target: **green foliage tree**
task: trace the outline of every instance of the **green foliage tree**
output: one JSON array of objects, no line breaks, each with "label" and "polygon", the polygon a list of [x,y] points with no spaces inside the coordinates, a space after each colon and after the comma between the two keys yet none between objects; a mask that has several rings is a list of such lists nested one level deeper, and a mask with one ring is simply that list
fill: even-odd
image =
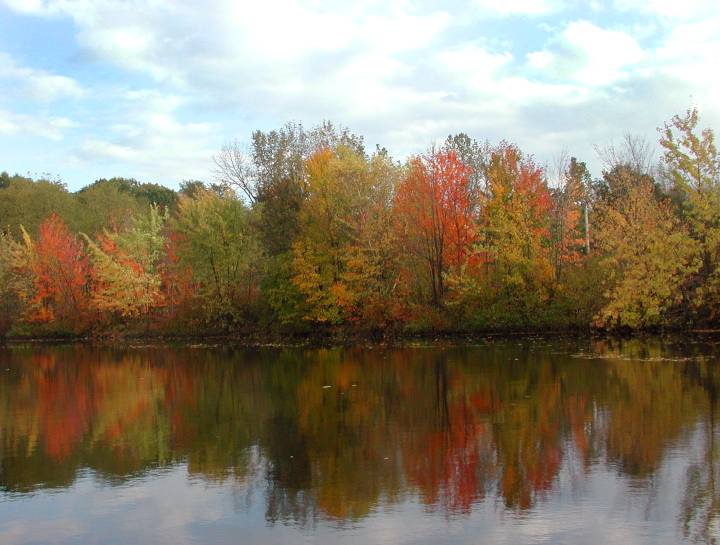
[{"label": "green foliage tree", "polygon": [[76,207],[73,196],[61,182],[44,179],[35,180],[18,175],[4,177],[3,185],[0,189],[0,230],[6,230],[18,238],[21,232],[20,225],[24,226],[29,232],[35,233],[43,221],[53,213],[67,219],[72,230],[77,231],[76,217]]},{"label": "green foliage tree", "polygon": [[120,183],[98,181],[82,189],[74,194],[78,211],[75,222],[77,230],[93,236],[100,233],[105,229],[110,229],[123,225],[127,218],[136,215],[146,213],[150,204],[145,200],[124,189]]},{"label": "green foliage tree", "polygon": [[691,109],[683,116],[676,115],[661,130],[660,143],[664,150],[664,173],[670,180],[674,192],[680,200],[681,212],[689,226],[692,237],[698,242],[700,249],[701,266],[689,281],[689,302],[695,318],[702,321],[716,323],[720,318],[720,162],[713,131],[708,129],[697,132],[698,114],[697,109]]},{"label": "green foliage tree", "polygon": [[27,282],[27,278],[17,274],[17,257],[23,254],[19,244],[7,233],[0,232],[0,337],[4,336],[20,318],[24,310],[19,294],[24,291],[20,284]]},{"label": "green foliage tree", "polygon": [[240,200],[221,196],[209,190],[197,189],[193,197],[184,196],[180,199],[177,216],[171,223],[171,228],[177,236],[178,243],[177,252],[179,257],[178,266],[187,268],[191,273],[195,288],[194,298],[206,324],[228,327],[240,324],[256,317],[260,301],[260,286],[264,264],[264,254],[254,222],[253,213]]},{"label": "green foliage tree", "polygon": [[479,203],[482,196],[487,195],[488,191],[488,184],[486,176],[487,167],[492,153],[492,148],[489,142],[480,142],[470,137],[464,133],[459,133],[447,137],[442,147],[444,151],[453,151],[461,162],[469,168],[469,182],[470,190],[474,202]]},{"label": "green foliage tree", "polygon": [[203,181],[197,180],[185,180],[180,183],[180,196],[184,195],[185,196],[192,198],[197,194],[207,189],[207,187]]},{"label": "green foliage tree", "polygon": [[152,183],[142,183],[132,178],[114,177],[109,179],[102,178],[97,180],[85,188],[85,190],[106,186],[110,186],[119,192],[125,193],[144,203],[157,205],[163,208],[172,209],[175,205],[177,201],[177,194],[174,190],[158,184]]}]

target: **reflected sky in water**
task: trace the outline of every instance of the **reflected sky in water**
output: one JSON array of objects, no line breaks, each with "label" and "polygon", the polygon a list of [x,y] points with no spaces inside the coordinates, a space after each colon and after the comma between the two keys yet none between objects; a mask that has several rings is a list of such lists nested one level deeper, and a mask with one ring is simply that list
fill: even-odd
[{"label": "reflected sky in water", "polygon": [[716,371],[718,350],[713,340],[528,340],[490,341],[473,346],[411,347],[396,349],[239,349],[199,346],[147,346],[118,349],[71,346],[14,346],[0,350],[0,540],[1,544],[272,543],[557,543],[707,543],[718,537],[720,502],[716,423],[720,374]]}]

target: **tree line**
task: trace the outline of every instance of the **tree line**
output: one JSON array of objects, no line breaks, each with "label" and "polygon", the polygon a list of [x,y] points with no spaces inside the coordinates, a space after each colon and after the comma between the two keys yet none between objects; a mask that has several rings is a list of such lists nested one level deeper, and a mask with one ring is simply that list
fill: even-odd
[{"label": "tree line", "polygon": [[655,165],[648,144],[629,136],[622,145],[599,150],[605,166],[601,176],[593,179],[585,163],[573,157],[562,157],[551,170],[510,142],[484,143],[461,133],[403,162],[394,160],[383,147],[368,152],[361,137],[327,122],[310,130],[295,122],[270,132],[256,131],[249,146],[229,142],[216,157],[217,182],[183,181],[179,191],[123,178],[101,179],[73,194],[57,181],[0,174],[0,332],[20,335],[143,332],[314,332],[391,333],[463,332],[521,329],[625,329],[716,327],[720,298],[720,162],[711,129],[700,130],[695,109],[674,117],[659,129],[662,157]]}]

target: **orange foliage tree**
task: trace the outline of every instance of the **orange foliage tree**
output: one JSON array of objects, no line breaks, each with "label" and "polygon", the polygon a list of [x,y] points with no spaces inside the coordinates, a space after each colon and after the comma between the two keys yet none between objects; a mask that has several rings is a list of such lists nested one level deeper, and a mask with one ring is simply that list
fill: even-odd
[{"label": "orange foliage tree", "polygon": [[165,303],[165,314],[164,318],[165,324],[169,326],[189,323],[194,310],[192,305],[197,291],[197,283],[193,278],[193,269],[188,264],[183,262],[185,251],[184,245],[187,244],[187,236],[176,231],[169,231],[166,240],[164,254],[164,259],[161,269],[161,289],[164,295]]},{"label": "orange foliage tree", "polygon": [[586,233],[586,227],[581,221],[584,208],[587,204],[588,197],[589,175],[585,163],[579,162],[573,157],[560,173],[559,186],[555,189],[552,204],[552,225],[551,229],[552,245],[552,258],[554,270],[555,282],[561,281],[566,266],[579,262],[582,257],[588,253]]},{"label": "orange foliage tree", "polygon": [[474,198],[470,181],[471,169],[461,162],[454,151],[433,151],[411,160],[407,173],[399,185],[395,201],[395,208],[400,236],[405,248],[425,265],[430,289],[430,301],[437,306],[442,305],[445,289],[444,275],[452,268],[458,268],[464,263],[476,237],[476,222],[477,204]]},{"label": "orange foliage tree", "polygon": [[553,274],[550,256],[550,223],[552,200],[545,178],[544,171],[512,144],[501,143],[492,153],[486,172],[489,193],[483,198],[478,238],[471,257],[466,262],[466,266],[457,274],[450,275],[448,282],[452,290],[452,300],[466,312],[480,310],[487,315],[481,321],[492,325],[527,324],[538,307],[547,301],[549,284]]},{"label": "orange foliage tree", "polygon": [[168,216],[167,210],[162,214],[156,206],[152,206],[147,215],[134,216],[125,230],[106,231],[98,236],[97,243],[87,238],[93,265],[93,289],[92,298],[98,310],[107,316],[114,316],[126,319],[149,318],[151,313],[164,305],[165,300],[163,291],[161,274],[166,250],[166,238],[164,232],[164,226]]},{"label": "orange foliage tree", "polygon": [[88,282],[90,274],[90,264],[84,246],[77,236],[70,233],[64,221],[54,213],[39,225],[37,240],[33,241],[26,231],[22,230],[24,245],[24,265],[31,278],[28,290],[22,294],[28,305],[27,321],[40,323],[53,322],[59,327],[76,332],[86,328],[91,309],[90,300],[88,296]]},{"label": "orange foliage tree", "polygon": [[306,161],[307,180],[306,189],[307,197],[299,213],[300,232],[293,246],[293,283],[304,297],[305,318],[320,323],[353,323],[366,327],[388,324],[395,313],[393,307],[396,291],[396,247],[392,227],[392,197],[397,169],[381,151],[368,158],[346,146],[338,146],[335,150],[327,148],[319,150]]}]

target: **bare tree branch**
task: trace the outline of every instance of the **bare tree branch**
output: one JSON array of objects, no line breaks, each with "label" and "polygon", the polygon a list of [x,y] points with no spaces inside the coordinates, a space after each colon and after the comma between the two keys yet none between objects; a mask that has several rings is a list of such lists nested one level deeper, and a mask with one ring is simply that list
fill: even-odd
[{"label": "bare tree branch", "polygon": [[623,138],[622,143],[618,146],[613,143],[603,146],[595,145],[595,150],[597,154],[602,161],[606,170],[611,171],[616,167],[622,165],[628,166],[634,171],[643,175],[648,175],[652,174],[654,163],[654,152],[653,147],[645,137],[626,133]]},{"label": "bare tree branch", "polygon": [[218,179],[221,184],[239,189],[249,200],[251,204],[257,202],[257,181],[251,159],[240,142],[233,140],[223,146],[219,154],[215,155],[213,158],[216,168],[215,172]]}]

